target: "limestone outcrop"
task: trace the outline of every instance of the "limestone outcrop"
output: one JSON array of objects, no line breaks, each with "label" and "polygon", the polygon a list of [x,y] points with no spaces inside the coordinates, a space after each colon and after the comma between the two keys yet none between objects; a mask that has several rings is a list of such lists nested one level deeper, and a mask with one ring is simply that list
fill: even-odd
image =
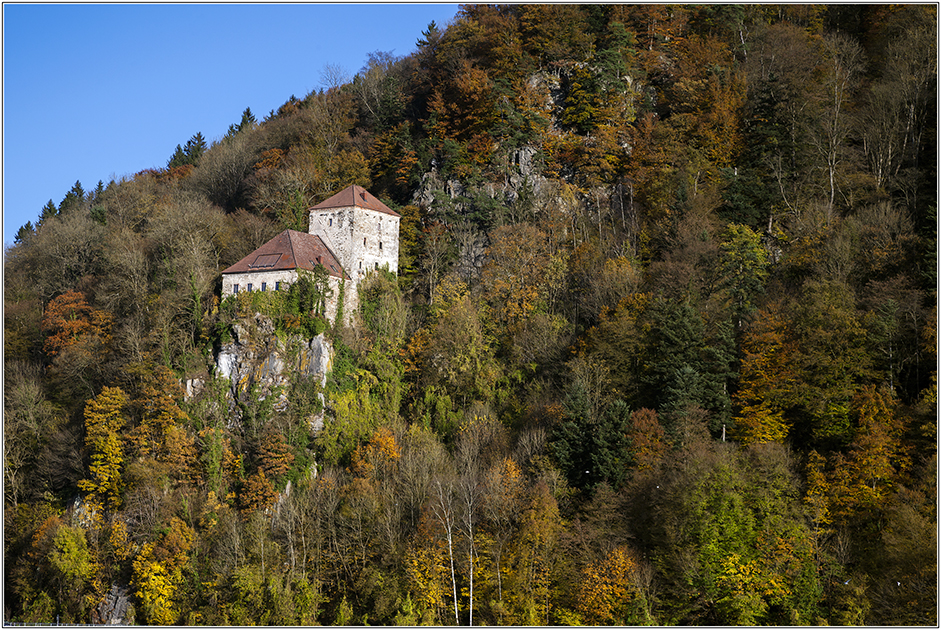
[{"label": "limestone outcrop", "polygon": [[[256,313],[253,318],[234,323],[232,327],[232,340],[218,348],[215,358],[217,375],[229,381],[230,410],[237,413],[236,402],[254,394],[258,400],[263,400],[275,393],[280,397],[274,404],[275,409],[281,410],[288,404],[286,393],[292,376],[300,376],[318,379],[323,387],[330,368],[333,354],[332,346],[323,333],[311,339],[306,339],[300,335],[280,335],[276,333],[274,323],[268,317]],[[321,418],[311,420],[315,428],[323,423]]]}]

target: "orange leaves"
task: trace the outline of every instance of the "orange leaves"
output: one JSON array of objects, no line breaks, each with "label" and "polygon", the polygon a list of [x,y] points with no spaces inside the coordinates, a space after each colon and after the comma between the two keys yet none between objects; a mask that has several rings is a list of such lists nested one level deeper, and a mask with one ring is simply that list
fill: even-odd
[{"label": "orange leaves", "polygon": [[259,468],[264,471],[268,478],[275,480],[280,479],[290,470],[295,458],[290,446],[282,433],[275,430],[269,430],[263,436],[259,445]]},{"label": "orange leaves", "polygon": [[254,165],[256,170],[271,170],[280,168],[284,164],[285,158],[285,152],[278,148],[273,148],[263,152],[261,155],[261,160]]},{"label": "orange leaves", "polygon": [[384,426],[377,429],[368,443],[358,446],[352,457],[351,471],[358,477],[370,478],[376,474],[394,468],[401,456],[401,450],[393,432],[390,428]]},{"label": "orange leaves", "polygon": [[511,323],[524,318],[538,307],[543,286],[543,273],[548,262],[548,238],[542,231],[529,224],[519,224],[497,228],[491,235],[491,246],[488,251],[488,262],[482,271],[482,282],[487,298],[494,306],[501,320]]},{"label": "orange leaves", "polygon": [[860,391],[853,400],[852,407],[858,416],[859,426],[856,437],[852,444],[848,464],[849,472],[853,482],[850,490],[860,507],[879,506],[888,494],[899,469],[903,469],[908,463],[899,443],[904,427],[896,411],[897,401],[891,392],[870,386]]},{"label": "orange leaves", "polygon": [[655,467],[668,452],[670,448],[666,440],[664,431],[658,420],[656,411],[649,409],[643,408],[635,411],[631,414],[630,426],[628,432],[628,438],[631,444],[630,448],[634,459],[634,463],[637,470],[646,470]]},{"label": "orange leaves", "polygon": [[64,350],[85,348],[90,353],[96,342],[104,343],[109,340],[112,318],[109,313],[92,309],[81,292],[70,291],[52,300],[46,308],[42,322],[42,330],[49,334],[43,348],[50,357],[54,357]]},{"label": "orange leaves", "polygon": [[240,496],[241,510],[243,514],[248,515],[258,510],[265,509],[273,505],[277,497],[272,483],[266,476],[263,469],[259,469],[245,481]]},{"label": "orange leaves", "polygon": [[486,485],[489,491],[485,496],[485,502],[494,508],[494,514],[499,518],[505,510],[516,509],[523,487],[524,479],[519,465],[511,458],[505,457],[502,462],[491,467],[487,474]]},{"label": "orange leaves", "polygon": [[733,165],[742,147],[741,126],[741,114],[745,101],[746,87],[743,73],[735,67],[728,46],[718,38],[692,36],[678,47],[676,59],[676,80],[671,89],[671,107],[677,116],[688,116],[692,119],[686,122],[692,134],[691,141],[700,148],[712,164],[717,167],[729,167]]},{"label": "orange leaves", "polygon": [[638,589],[635,585],[637,566],[629,551],[620,545],[609,553],[600,564],[589,564],[583,570],[577,608],[587,625],[623,625],[626,620],[626,606],[632,600],[640,596]]},{"label": "orange leaves", "polygon": [[851,406],[853,413],[858,419],[859,426],[848,454],[839,453],[831,458],[828,472],[824,466],[824,458],[813,451],[810,455],[807,467],[808,488],[804,501],[810,508],[812,517],[818,524],[828,524],[835,518],[847,523],[862,513],[873,514],[882,509],[900,472],[909,466],[908,455],[901,443],[904,425],[897,408],[898,402],[890,391],[867,386],[856,395]]},{"label": "orange leaves", "polygon": [[436,87],[429,104],[429,108],[436,120],[434,131],[439,137],[461,140],[469,140],[489,129],[493,122],[494,116],[491,82],[485,71],[475,66],[468,59],[461,59],[447,82]]}]

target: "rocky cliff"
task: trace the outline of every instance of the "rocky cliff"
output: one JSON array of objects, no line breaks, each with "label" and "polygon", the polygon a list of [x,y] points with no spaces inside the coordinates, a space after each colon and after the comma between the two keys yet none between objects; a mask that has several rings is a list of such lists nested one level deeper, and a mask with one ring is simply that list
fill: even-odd
[{"label": "rocky cliff", "polygon": [[[292,376],[300,376],[319,379],[321,386],[325,385],[333,354],[332,346],[323,333],[311,339],[306,339],[299,335],[280,335],[276,333],[274,324],[270,318],[256,313],[253,318],[239,321],[232,325],[232,340],[220,347],[215,356],[217,374],[230,382],[228,394],[233,420],[237,420],[238,411],[236,402],[254,394],[261,401],[272,395],[278,395],[278,400],[274,402],[275,409],[283,409],[288,403],[286,392]],[[322,425],[322,416],[312,418],[312,428],[319,429]]]}]

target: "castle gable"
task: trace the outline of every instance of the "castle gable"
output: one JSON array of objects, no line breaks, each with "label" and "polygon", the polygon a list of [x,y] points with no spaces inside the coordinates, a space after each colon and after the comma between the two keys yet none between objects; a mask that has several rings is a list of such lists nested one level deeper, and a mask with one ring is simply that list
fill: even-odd
[{"label": "castle gable", "polygon": [[352,185],[311,208],[310,211],[316,211],[340,208],[345,208],[356,207],[383,213],[396,217],[402,216],[391,209],[362,187],[357,185]]}]

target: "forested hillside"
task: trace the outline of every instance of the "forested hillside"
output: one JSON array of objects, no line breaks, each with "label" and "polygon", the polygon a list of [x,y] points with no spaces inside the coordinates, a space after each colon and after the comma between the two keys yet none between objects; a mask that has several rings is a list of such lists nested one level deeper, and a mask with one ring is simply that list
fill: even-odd
[{"label": "forested hillside", "polygon": [[[242,625],[870,624],[937,625],[937,90],[937,7],[933,5],[605,5],[469,5],[448,25],[429,25],[406,58],[376,51],[356,76],[258,115],[248,109],[221,139],[182,138],[166,164],[87,190],[80,184],[40,210],[4,254],[4,621],[33,622]],[[320,297],[301,290],[220,299],[221,272],[285,228],[307,231],[307,209],[351,184],[362,185],[401,215],[399,276],[378,272],[363,285],[354,326],[330,326],[311,310]],[[325,332],[336,353],[327,383],[298,374],[275,396],[249,391],[232,398],[229,382],[216,374],[215,356],[237,328],[265,328],[281,339]]]}]

